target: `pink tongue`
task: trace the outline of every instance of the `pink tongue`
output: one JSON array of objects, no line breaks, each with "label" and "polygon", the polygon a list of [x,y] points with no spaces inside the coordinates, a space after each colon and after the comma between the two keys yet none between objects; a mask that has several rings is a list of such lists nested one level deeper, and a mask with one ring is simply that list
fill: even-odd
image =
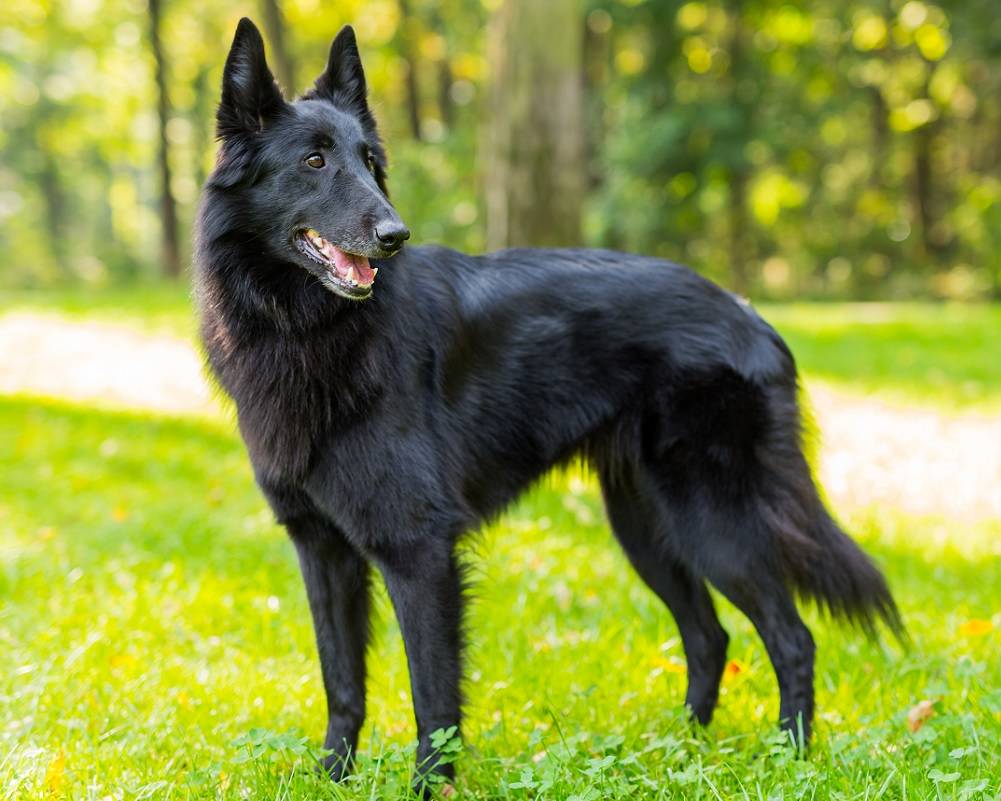
[{"label": "pink tongue", "polygon": [[325,253],[333,260],[338,276],[344,279],[348,277],[350,267],[354,266],[354,280],[361,285],[369,285],[373,283],[375,275],[367,257],[347,253],[333,245],[328,243]]}]

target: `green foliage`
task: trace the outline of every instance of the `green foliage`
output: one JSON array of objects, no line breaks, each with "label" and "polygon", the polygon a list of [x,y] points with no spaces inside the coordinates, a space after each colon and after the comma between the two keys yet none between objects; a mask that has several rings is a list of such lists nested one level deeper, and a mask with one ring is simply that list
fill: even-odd
[{"label": "green foliage", "polygon": [[[142,0],[81,1],[68,4],[52,0],[13,0],[0,6],[0,248],[0,287],[58,286],[72,281],[99,285],[157,275],[159,247],[156,94],[147,38],[147,8]],[[482,246],[474,162],[477,136],[475,104],[483,74],[482,29],[485,12],[478,2],[412,3],[419,20],[425,138],[419,149],[409,145],[404,113],[403,65],[398,52],[399,7],[394,0],[341,2],[328,9],[303,0],[284,4],[293,52],[300,67],[296,91],[303,91],[322,70],[332,38],[343,23],[354,22],[362,43],[373,101],[394,149],[393,194],[421,241],[439,240],[472,250]],[[172,185],[182,220],[182,246],[187,250],[198,191],[214,161],[214,112],[224,60],[238,17],[258,10],[223,0],[170,0],[164,3],[164,32],[172,113],[167,132],[174,175]],[[442,122],[436,73],[446,55],[451,68],[448,88],[450,126]]]},{"label": "green foliage", "polygon": [[594,199],[590,230],[596,239],[692,263],[751,292],[779,297],[814,295],[889,297],[925,292],[960,298],[981,296],[1001,286],[997,217],[1001,185],[995,137],[980,121],[999,119],[998,33],[987,2],[939,4],[897,1],[792,4],[770,0],[749,2],[613,3],[592,0],[588,23],[609,41],[615,68],[604,68],[593,101],[599,108],[603,188]]},{"label": "green foliage", "polygon": [[[683,261],[754,296],[900,297],[926,295],[965,299],[1001,293],[1001,155],[996,131],[1001,117],[1001,42],[995,3],[904,0],[790,3],[780,0],[582,0],[588,116],[586,244],[648,252]],[[159,245],[156,100],[143,0],[8,0],[0,11],[0,286],[15,287],[132,280],[157,274]],[[419,242],[435,241],[475,251],[484,243],[481,143],[489,74],[484,29],[497,0],[344,1],[329,8],[312,0],[282,2],[299,91],[321,70],[329,41],[343,22],[358,28],[375,107],[392,152],[392,195]],[[225,0],[165,2],[163,35],[173,109],[167,132],[185,244],[190,236],[198,190],[214,160],[212,118],[224,56],[239,14],[257,11]],[[421,142],[412,139],[406,74],[413,61]]]}]

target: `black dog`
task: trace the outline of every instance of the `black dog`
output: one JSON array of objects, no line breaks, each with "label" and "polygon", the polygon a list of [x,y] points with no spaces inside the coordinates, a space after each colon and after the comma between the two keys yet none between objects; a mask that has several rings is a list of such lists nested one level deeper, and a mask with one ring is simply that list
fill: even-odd
[{"label": "black dog", "polygon": [[801,449],[796,367],[783,341],[748,305],[683,267],[655,259],[597,250],[513,250],[476,258],[438,247],[400,250],[409,233],[386,196],[385,164],[353,32],[345,27],[333,42],[326,70],[302,99],[287,103],[269,72],[259,31],[246,18],[240,22],[225,68],[218,118],[219,161],[205,189],[199,219],[197,286],[209,365],[233,400],[259,486],[297,548],[313,617],[328,705],[327,768],[337,778],[347,769],[365,714],[365,654],[368,634],[370,564],[383,575],[405,639],[419,739],[417,781],[453,771],[432,746],[431,733],[460,723],[462,574],[453,551],[459,538],[496,513],[554,465],[582,455],[599,476],[612,528],[636,570],[677,619],[688,662],[687,704],[696,720],[708,723],[717,699],[728,639],[715,614],[707,580],[748,616],[762,637],[779,680],[781,723],[805,741],[813,718],[813,640],[795,608],[794,593],[810,597],[870,630],[879,616],[898,629],[897,612],[882,575],[824,510]]}]

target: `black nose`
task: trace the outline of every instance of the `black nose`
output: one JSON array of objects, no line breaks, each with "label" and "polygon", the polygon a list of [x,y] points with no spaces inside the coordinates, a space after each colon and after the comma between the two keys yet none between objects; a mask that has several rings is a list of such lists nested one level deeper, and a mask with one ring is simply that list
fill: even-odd
[{"label": "black nose", "polygon": [[381,245],[388,249],[394,250],[399,249],[402,245],[410,236],[410,230],[400,221],[386,221],[376,225],[375,230],[376,237]]}]

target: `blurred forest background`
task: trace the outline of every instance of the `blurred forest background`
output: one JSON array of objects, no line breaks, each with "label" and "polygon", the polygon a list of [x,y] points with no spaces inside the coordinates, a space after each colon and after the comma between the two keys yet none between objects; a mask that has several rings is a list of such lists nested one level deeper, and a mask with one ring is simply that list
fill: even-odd
[{"label": "blurred forest background", "polygon": [[222,66],[238,17],[252,15],[267,34],[271,67],[287,92],[304,90],[323,67],[329,41],[345,22],[356,26],[376,112],[393,159],[389,187],[418,243],[437,242],[472,251],[509,245],[581,243],[650,253],[685,262],[734,289],[757,296],[1001,298],[1001,15],[996,0],[853,0],[798,2],[775,0],[338,0],[4,0],[0,13],[0,288],[95,285],[184,277],[188,265],[191,227],[199,191],[214,159],[213,117]]}]

